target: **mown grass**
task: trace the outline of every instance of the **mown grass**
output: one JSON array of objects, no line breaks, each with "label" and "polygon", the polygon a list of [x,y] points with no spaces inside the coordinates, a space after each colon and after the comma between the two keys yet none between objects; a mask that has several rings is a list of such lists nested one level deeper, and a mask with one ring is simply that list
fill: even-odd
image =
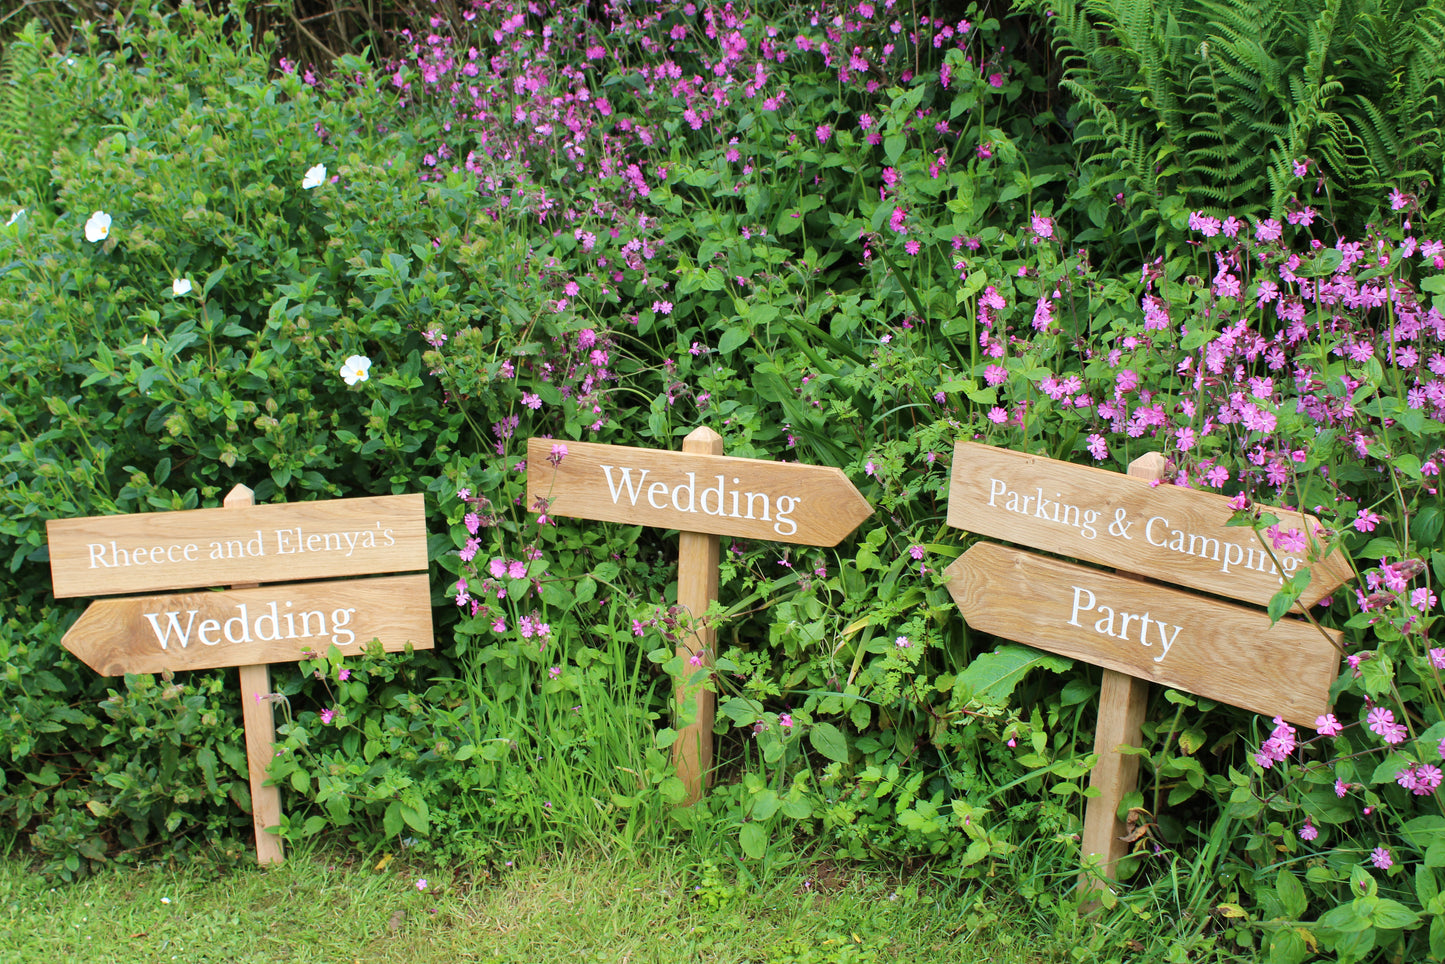
[{"label": "mown grass", "polygon": [[818,862],[759,883],[726,864],[654,853],[642,858],[580,853],[553,855],[490,872],[467,866],[424,870],[405,861],[316,853],[292,855],[284,865],[264,870],[249,866],[224,871],[156,866],[112,869],[69,886],[52,886],[15,856],[0,861],[0,935],[0,960],[7,962],[83,962],[94,964],[184,961],[193,964],[264,962],[598,962],[875,962],[996,961],[1005,964],[1040,964],[1067,956],[1056,939],[1018,933],[1015,901],[988,888],[959,887],[924,873],[906,877]]}]

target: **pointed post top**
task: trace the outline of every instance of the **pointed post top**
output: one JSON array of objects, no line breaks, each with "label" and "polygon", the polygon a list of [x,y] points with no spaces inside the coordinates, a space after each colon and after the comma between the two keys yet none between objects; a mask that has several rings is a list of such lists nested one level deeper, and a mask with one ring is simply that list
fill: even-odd
[{"label": "pointed post top", "polygon": [[223,506],[230,508],[245,507],[254,505],[254,495],[253,490],[243,484],[236,484],[223,500]]},{"label": "pointed post top", "polygon": [[695,429],[685,437],[682,447],[682,451],[694,454],[714,454],[721,455],[724,450],[722,437],[709,427],[702,426]]},{"label": "pointed post top", "polygon": [[1127,470],[1128,475],[1140,478],[1162,480],[1167,470],[1167,463],[1163,455],[1158,452],[1149,452],[1131,461]]}]

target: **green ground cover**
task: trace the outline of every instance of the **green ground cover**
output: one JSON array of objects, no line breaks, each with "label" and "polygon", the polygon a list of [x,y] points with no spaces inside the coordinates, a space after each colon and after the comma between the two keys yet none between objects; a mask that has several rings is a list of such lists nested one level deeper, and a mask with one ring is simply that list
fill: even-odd
[{"label": "green ground cover", "polygon": [[[284,916],[342,900],[282,901],[277,880],[311,894],[328,883],[315,840],[373,855],[405,847],[408,872],[444,882],[427,893],[357,857],[345,881],[408,914],[394,934],[369,916],[350,930],[395,941],[419,920],[470,920],[464,899],[538,895],[537,907],[565,907],[571,878],[589,881],[597,935],[620,933],[619,894],[652,894],[711,939],[745,920],[776,929],[771,954],[905,953],[1017,926],[1082,959],[1337,961],[1445,959],[1444,648],[1433,644],[1445,574],[1445,220],[1440,195],[1445,118],[1445,8],[1436,0],[989,4],[595,2],[546,8],[470,0],[391,8],[357,31],[282,3],[84,7],[65,23],[0,13],[0,599],[0,796],[12,916],[33,917],[58,881],[75,897],[169,879],[195,889],[237,885]],[[1100,671],[976,631],[959,616],[942,573],[977,537],[946,525],[949,451],[961,438],[1119,471],[1144,452],[1165,455],[1169,483],[1227,495],[1264,548],[1338,551],[1358,575],[1306,613],[1343,639],[1330,712],[1306,727],[1155,686],[1142,735],[1140,787],[1124,801],[1139,833],[1096,917],[1081,919],[1074,892]],[[320,656],[275,671],[287,843],[305,858],[277,873],[200,870],[246,850],[249,799],[233,670],[101,680],[58,645],[85,604],[50,591],[46,519],[213,506],[237,482],[267,503],[414,491],[426,497],[435,652]],[[532,435],[666,449],[706,423],[734,454],[841,468],[877,511],[849,540],[822,550],[725,539],[717,611],[679,611],[674,537],[639,527],[542,519],[525,500],[525,440]],[[678,809],[672,679],[690,673],[717,691],[719,772],[705,801]],[[797,932],[777,912],[817,864],[837,869],[837,927]],[[720,631],[711,673],[674,655],[680,632],[704,617]],[[899,939],[864,924],[900,865]],[[1282,581],[1270,612],[1299,611],[1304,574]],[[1310,509],[1319,529],[1281,527],[1270,505]],[[133,933],[164,929],[160,899]],[[517,854],[568,854],[517,868]]]},{"label": "green ground cover", "polygon": [[1066,947],[1055,938],[1020,940],[1016,922],[1025,909],[1006,890],[956,885],[927,873],[901,878],[828,861],[802,867],[765,884],[751,883],[723,864],[687,865],[665,855],[630,860],[582,852],[522,863],[494,875],[393,860],[377,870],[380,859],[348,851],[331,855],[303,854],[274,869],[236,868],[221,872],[147,866],[104,871],[74,885],[55,887],[12,859],[0,863],[0,927],[9,937],[0,957],[4,962],[87,961],[97,964],[139,964],[143,962],[344,964],[378,962],[521,964],[525,962],[726,962],[766,964],[968,961],[1032,964],[1065,959]]}]

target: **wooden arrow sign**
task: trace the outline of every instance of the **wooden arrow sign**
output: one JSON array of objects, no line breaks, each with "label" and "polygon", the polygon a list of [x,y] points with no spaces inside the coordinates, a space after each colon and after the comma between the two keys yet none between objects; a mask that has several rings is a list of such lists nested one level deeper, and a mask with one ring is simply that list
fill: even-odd
[{"label": "wooden arrow sign", "polygon": [[63,646],[103,676],[201,669],[300,660],[308,653],[324,654],[332,644],[347,654],[359,653],[376,638],[387,651],[433,648],[428,576],[418,574],[346,581],[267,586],[249,589],[110,599],[93,602],[62,639]]},{"label": "wooden arrow sign", "polygon": [[1306,622],[1285,618],[1274,624],[1260,611],[988,543],[977,543],[946,569],[949,589],[970,627],[1246,709],[1309,726],[1328,709],[1328,693],[1338,668],[1338,633],[1328,637]]},{"label": "wooden arrow sign", "polygon": [[[645,525],[666,529],[819,546],[834,546],[872,514],[872,507],[838,468],[761,460],[533,438],[528,443],[528,506],[534,508],[544,499],[548,515]],[[568,454],[555,463],[551,458],[553,447],[564,443]]]},{"label": "wooden arrow sign", "polygon": [[[1338,550],[1321,560],[1310,560],[1305,553],[1274,552],[1273,560],[1251,528],[1226,525],[1234,513],[1224,496],[970,442],[959,442],[954,451],[947,521],[950,526],[1079,559],[1124,569],[1199,590],[1266,606],[1286,578],[1304,565],[1311,568],[1311,581],[1298,602],[1310,606],[1353,577],[1347,558]],[[1282,530],[1295,529],[1309,538],[1318,524],[1311,516],[1267,508],[1279,518]]]},{"label": "wooden arrow sign", "polygon": [[213,585],[313,579],[426,569],[428,565],[423,495],[413,494],[297,503],[51,520],[46,523],[54,590],[56,598],[159,591]]}]

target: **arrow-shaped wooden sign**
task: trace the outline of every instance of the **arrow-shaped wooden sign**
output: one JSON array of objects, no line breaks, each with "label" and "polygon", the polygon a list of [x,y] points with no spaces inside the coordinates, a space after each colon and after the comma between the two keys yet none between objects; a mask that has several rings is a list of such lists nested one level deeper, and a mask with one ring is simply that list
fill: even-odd
[{"label": "arrow-shaped wooden sign", "polygon": [[[971,442],[958,442],[954,452],[947,521],[950,526],[1079,559],[1124,569],[1191,588],[1266,606],[1283,581],[1304,565],[1311,569],[1310,583],[1298,602],[1306,607],[1315,603],[1354,576],[1342,550],[1313,561],[1306,552],[1268,551],[1249,526],[1227,526],[1234,512],[1225,496]],[[1265,508],[1279,519],[1282,531],[1295,530],[1308,541],[1318,523],[1309,515]]]},{"label": "arrow-shaped wooden sign", "polygon": [[816,546],[834,546],[872,514],[872,508],[839,468],[723,456],[723,438],[703,426],[688,434],[680,452],[534,438],[528,441],[528,508],[544,515],[617,522],[679,531],[677,604],[694,621],[677,645],[677,655],[690,668],[675,680],[679,720],[691,716],[691,723],[680,723],[673,756],[691,804],[699,799],[711,767],[715,695],[705,682],[714,657],[715,631],[702,617],[718,596],[720,535]]},{"label": "arrow-shaped wooden sign", "polygon": [[[545,499],[547,515],[644,525],[668,529],[817,546],[834,546],[872,514],[872,508],[839,468],[712,455],[533,438],[528,443],[528,506]],[[552,447],[565,444],[566,457],[552,460]]]},{"label": "arrow-shaped wooden sign", "polygon": [[375,638],[388,651],[433,648],[428,576],[419,574],[345,581],[273,585],[250,589],[106,599],[93,602],[61,640],[65,647],[102,676],[188,670],[301,660],[309,653],[324,654],[332,644],[348,655],[361,652]]},{"label": "arrow-shaped wooden sign", "polygon": [[946,569],[949,589],[970,627],[1246,709],[1309,726],[1329,709],[1328,692],[1337,672],[1339,635],[1324,633],[1304,621],[1286,618],[1273,625],[1263,612],[993,544],[977,543]]}]

